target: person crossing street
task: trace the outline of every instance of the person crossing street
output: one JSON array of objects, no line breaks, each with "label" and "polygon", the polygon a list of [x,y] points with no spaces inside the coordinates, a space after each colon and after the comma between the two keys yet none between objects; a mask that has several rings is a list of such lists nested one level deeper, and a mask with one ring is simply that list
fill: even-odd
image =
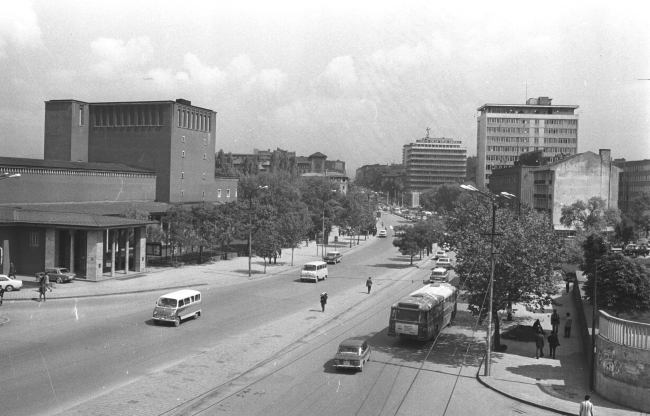
[{"label": "person crossing street", "polygon": [[368,292],[366,293],[370,294],[371,289],[372,285],[373,281],[372,283],[371,277],[369,277],[366,282],[367,290]]}]

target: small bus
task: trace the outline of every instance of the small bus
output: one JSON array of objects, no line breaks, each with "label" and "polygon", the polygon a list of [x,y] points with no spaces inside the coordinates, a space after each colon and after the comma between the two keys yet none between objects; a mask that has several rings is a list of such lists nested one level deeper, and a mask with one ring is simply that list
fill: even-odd
[{"label": "small bus", "polygon": [[423,341],[427,341],[436,337],[441,330],[448,325],[455,316],[457,309],[457,288],[448,283],[437,282],[429,284],[407,296],[391,306],[391,310],[388,331],[388,336],[398,336]]},{"label": "small bus", "polygon": [[184,289],[167,294],[160,297],[157,302],[153,314],[153,321],[156,326],[162,322],[172,323],[176,326],[179,326],[182,320],[190,317],[197,318],[201,317],[201,292],[194,290]]},{"label": "small bus", "polygon": [[328,276],[328,272],[327,263],[323,261],[314,261],[305,264],[302,269],[301,274],[301,281],[313,281],[317,283],[320,280],[325,280]]}]

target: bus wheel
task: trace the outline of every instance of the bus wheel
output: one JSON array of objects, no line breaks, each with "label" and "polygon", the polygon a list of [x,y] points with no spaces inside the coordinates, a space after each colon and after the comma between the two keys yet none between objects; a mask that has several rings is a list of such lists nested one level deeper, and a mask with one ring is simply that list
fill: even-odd
[{"label": "bus wheel", "polygon": [[177,327],[180,325],[181,321],[180,317],[176,317],[174,321],[174,326]]}]

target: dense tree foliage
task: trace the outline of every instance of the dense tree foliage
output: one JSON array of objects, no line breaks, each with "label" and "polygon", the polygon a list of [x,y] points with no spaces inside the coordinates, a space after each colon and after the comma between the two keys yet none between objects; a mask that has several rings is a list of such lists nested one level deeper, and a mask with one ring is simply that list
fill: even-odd
[{"label": "dense tree foliage", "polygon": [[[553,297],[557,292],[559,275],[554,272],[564,260],[563,245],[548,222],[546,215],[526,208],[518,215],[510,209],[497,209],[495,217],[496,232],[501,234],[496,237],[492,312],[495,324],[494,344],[496,349],[500,348],[500,341],[498,312],[505,310],[513,303],[519,303],[535,307],[544,307],[551,304]],[[458,199],[452,211],[445,218],[445,230],[444,241],[455,247],[457,259],[455,270],[465,284],[470,312],[483,317],[487,315],[488,303],[487,297],[491,270],[490,235],[492,228],[493,208],[491,203],[484,197],[475,193],[463,193]]]},{"label": "dense tree foliage", "polygon": [[596,292],[597,307],[611,311],[617,316],[624,312],[633,313],[646,312],[650,310],[650,279],[647,268],[636,261],[616,253],[609,253],[602,255],[588,271],[588,279],[584,286],[585,296],[592,305],[594,301],[594,292]]},{"label": "dense tree foliage", "polygon": [[562,207],[560,222],[567,227],[573,227],[579,231],[583,230],[588,232],[597,231],[604,231],[608,226],[615,227],[621,220],[619,209],[608,208],[605,199],[598,197],[593,197],[586,201],[578,200],[571,205]]},{"label": "dense tree foliage", "polygon": [[630,202],[628,212],[629,218],[634,225],[635,228],[640,231],[642,237],[647,237],[650,230],[650,191],[644,191],[631,201]]},{"label": "dense tree foliage", "polygon": [[426,190],[420,194],[420,204],[426,211],[445,212],[449,212],[453,210],[455,201],[456,201],[461,193],[461,190],[457,184],[445,184],[434,186],[433,188]]}]

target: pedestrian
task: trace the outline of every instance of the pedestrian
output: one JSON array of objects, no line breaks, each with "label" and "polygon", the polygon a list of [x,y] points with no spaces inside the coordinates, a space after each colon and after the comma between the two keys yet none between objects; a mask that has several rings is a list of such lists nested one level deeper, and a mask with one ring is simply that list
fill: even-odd
[{"label": "pedestrian", "polygon": [[12,261],[11,263],[10,261],[10,265],[8,277],[10,277],[11,279],[12,275],[15,280],[16,276],[16,268]]},{"label": "pedestrian", "polygon": [[569,293],[570,289],[570,281],[568,277],[566,279],[566,292]]},{"label": "pedestrian", "polygon": [[554,309],[551,318],[552,331],[556,333],[560,332],[559,331],[560,318],[558,313],[556,309]]},{"label": "pedestrian", "polygon": [[538,318],[534,323],[532,327],[535,334],[541,331],[543,332],[541,324]]},{"label": "pedestrian", "polygon": [[570,315],[571,314],[567,312],[566,316],[567,316],[565,324],[565,338],[570,338],[571,333],[572,319]]},{"label": "pedestrian", "polygon": [[372,285],[373,281],[372,283],[371,277],[369,277],[366,282],[367,290],[368,290],[368,294],[370,294],[371,289]]},{"label": "pedestrian", "polygon": [[3,302],[4,292],[5,294],[5,288],[2,286],[0,286],[0,306],[2,306]]},{"label": "pedestrian", "polygon": [[44,274],[41,278],[39,282],[39,303],[42,299],[44,303],[46,300],[47,283],[46,282],[47,274]]},{"label": "pedestrian", "polygon": [[544,340],[543,331],[540,329],[537,333],[535,337],[536,339],[536,357],[538,360],[540,356],[543,357],[544,355],[543,350],[544,344]]},{"label": "pedestrian", "polygon": [[325,306],[327,302],[328,297],[327,292],[323,292],[320,296],[320,301],[322,309],[323,314],[325,310]]},{"label": "pedestrian", "polygon": [[557,346],[560,346],[556,331],[552,331],[550,335],[549,335],[547,339],[549,344],[549,354],[551,358],[555,359],[556,350]]},{"label": "pedestrian", "polygon": [[590,401],[590,395],[585,395],[585,400],[582,402],[580,404],[579,416],[594,416],[593,409],[593,405]]}]

